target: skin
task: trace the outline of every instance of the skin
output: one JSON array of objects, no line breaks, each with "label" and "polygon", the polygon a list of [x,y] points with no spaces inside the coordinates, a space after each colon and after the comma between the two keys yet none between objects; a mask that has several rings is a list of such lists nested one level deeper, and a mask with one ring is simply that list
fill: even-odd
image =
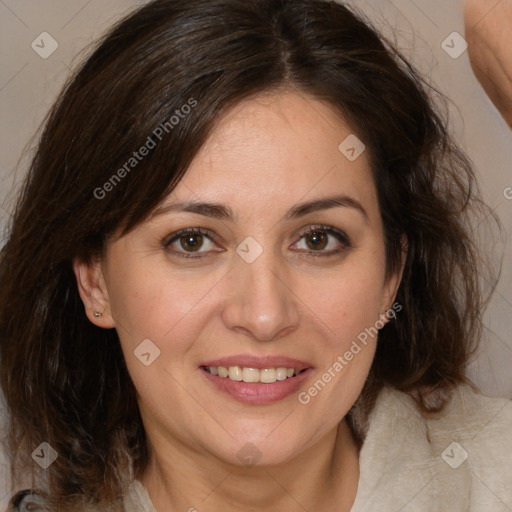
[{"label": "skin", "polygon": [[474,72],[484,89],[507,123],[512,129],[512,0],[465,0],[464,7],[465,37],[468,43],[468,51],[471,64]]},{"label": "skin", "polygon": [[[228,205],[238,217],[236,222],[185,212],[172,211],[154,216],[123,237],[109,242],[104,260],[89,264],[75,261],[74,269],[88,318],[98,326],[117,329],[127,365],[139,395],[138,400],[151,451],[151,461],[142,479],[157,510],[256,511],[350,510],[356,494],[359,475],[358,448],[344,418],[361,391],[374,356],[376,340],[371,338],[365,348],[307,405],[300,404],[295,393],[275,403],[263,405],[244,404],[218,390],[205,377],[198,365],[214,358],[240,354],[290,356],[309,363],[314,370],[299,391],[307,390],[342,355],[365,328],[374,325],[393,303],[402,271],[386,277],[382,221],[366,152],[351,163],[337,148],[352,131],[327,105],[298,92],[282,90],[238,103],[219,123],[166,203],[198,199]],[[171,234],[186,227],[210,229],[215,239],[203,238],[202,259],[174,257],[171,251],[187,252],[177,240],[167,251],[161,243]],[[350,205],[321,210],[296,219],[284,220],[283,215],[296,204],[338,194],[349,195],[364,207],[367,217]],[[351,240],[350,248],[328,234],[328,245],[311,249],[311,236],[301,234],[316,223],[343,230]],[[162,352],[151,366],[144,366],[132,353],[142,340],[150,338]],[[249,235],[263,247],[263,253],[250,265],[236,253],[236,247]],[[261,458],[255,467],[245,466],[236,455],[249,442],[258,448]],[[318,255],[338,248],[342,252],[329,256]],[[98,319],[93,316],[95,310],[104,313]]]}]

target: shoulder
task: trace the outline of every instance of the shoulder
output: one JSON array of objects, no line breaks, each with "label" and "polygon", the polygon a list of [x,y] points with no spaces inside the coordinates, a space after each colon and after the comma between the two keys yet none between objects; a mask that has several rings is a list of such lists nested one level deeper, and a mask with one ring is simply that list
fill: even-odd
[{"label": "shoulder", "polygon": [[[148,493],[144,486],[138,480],[134,480],[129,486],[127,491],[121,503],[117,503],[111,506],[108,510],[89,504],[85,504],[65,511],[68,512],[156,512]],[[9,502],[8,507],[4,512],[53,512],[53,509],[49,506],[47,498],[44,492],[33,489],[25,489],[13,495]],[[65,512],[60,509],[59,512]]]},{"label": "shoulder", "polygon": [[16,493],[11,499],[5,512],[24,512],[33,511],[46,512],[48,509],[46,500],[43,495],[36,491],[26,489]]},{"label": "shoulder", "polygon": [[404,511],[430,510],[435,503],[438,511],[479,511],[512,509],[512,400],[486,397],[472,390],[469,386],[461,385],[452,391],[442,412],[428,415],[421,412],[411,396],[391,388],[383,388],[369,417],[369,428],[360,453],[360,483],[353,512],[377,510],[395,510],[400,503]]},{"label": "shoulder", "polygon": [[[55,508],[50,506],[47,498],[42,491],[31,489],[25,489],[16,493],[10,500],[8,506],[5,512],[54,512]],[[107,509],[104,507],[99,508],[98,506],[87,504],[68,508],[64,511],[59,508],[58,512],[138,512],[138,509],[123,509],[121,504],[116,504]]]},{"label": "shoulder", "polygon": [[149,494],[143,484],[139,480],[134,480],[131,484],[123,502],[125,512],[157,512],[153,505],[149,496]]},{"label": "shoulder", "polygon": [[449,475],[465,465],[471,477],[471,510],[512,510],[512,400],[501,398],[491,398],[475,392],[465,385],[455,390],[447,407],[446,413],[438,418],[434,417],[426,423],[432,433],[432,440],[438,452],[442,449],[441,458],[446,462],[445,471]]}]

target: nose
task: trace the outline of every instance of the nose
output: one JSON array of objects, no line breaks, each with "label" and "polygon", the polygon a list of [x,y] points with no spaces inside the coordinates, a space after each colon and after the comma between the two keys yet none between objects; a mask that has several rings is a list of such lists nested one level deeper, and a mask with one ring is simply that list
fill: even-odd
[{"label": "nose", "polygon": [[292,278],[286,270],[284,262],[278,263],[270,252],[264,251],[254,262],[248,263],[242,259],[237,260],[234,268],[230,274],[226,302],[222,313],[223,321],[228,328],[244,334],[258,341],[273,341],[291,333],[298,328],[300,316],[300,300],[294,291]]}]

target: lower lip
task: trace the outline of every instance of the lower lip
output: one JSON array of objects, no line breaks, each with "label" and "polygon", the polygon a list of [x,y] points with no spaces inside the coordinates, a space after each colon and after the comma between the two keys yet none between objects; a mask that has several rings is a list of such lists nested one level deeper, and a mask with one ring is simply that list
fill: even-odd
[{"label": "lower lip", "polygon": [[258,405],[261,404],[270,404],[284,399],[298,391],[301,385],[308,377],[312,369],[308,368],[298,375],[294,377],[272,383],[248,383],[241,381],[235,381],[225,377],[214,376],[202,368],[199,368],[203,375],[215,386],[220,390],[230,395],[237,400],[243,403]]}]

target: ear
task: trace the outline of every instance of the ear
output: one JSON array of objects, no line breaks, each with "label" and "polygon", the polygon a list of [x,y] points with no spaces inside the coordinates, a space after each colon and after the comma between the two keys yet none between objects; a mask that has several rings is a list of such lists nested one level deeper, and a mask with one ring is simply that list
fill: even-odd
[{"label": "ear", "polygon": [[[89,263],[75,259],[73,263],[73,268],[77,282],[79,293],[84,305],[86,314],[90,321],[98,327],[107,328],[115,328],[115,323],[111,313],[109,296],[102,270],[100,261]],[[99,315],[95,317],[95,313]]]},{"label": "ear", "polygon": [[393,274],[389,275],[385,281],[381,306],[381,318],[387,322],[389,321],[389,317],[386,314],[392,307],[394,303],[402,278],[405,265],[407,258],[409,244],[406,236],[404,233],[401,238],[401,260],[398,267]]}]

